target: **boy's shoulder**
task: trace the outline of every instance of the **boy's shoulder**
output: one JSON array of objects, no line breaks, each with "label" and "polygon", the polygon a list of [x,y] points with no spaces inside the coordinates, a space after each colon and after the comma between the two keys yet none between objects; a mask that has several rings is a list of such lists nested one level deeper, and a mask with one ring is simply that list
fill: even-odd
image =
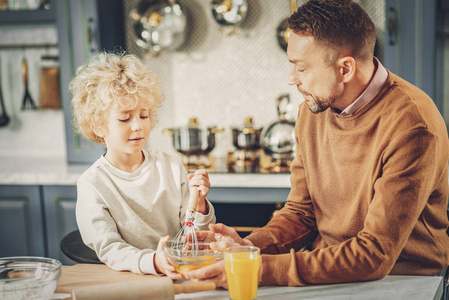
[{"label": "boy's shoulder", "polygon": [[149,149],[144,149],[155,163],[169,164],[173,164],[177,165],[182,164],[182,158],[178,155],[159,150],[160,149],[155,149],[147,150]]},{"label": "boy's shoulder", "polygon": [[78,181],[91,181],[89,182],[95,181],[96,178],[98,178],[99,173],[103,172],[103,168],[102,167],[103,163],[101,162],[102,160],[100,157],[98,160],[94,162],[91,166],[84,171],[79,178]]}]

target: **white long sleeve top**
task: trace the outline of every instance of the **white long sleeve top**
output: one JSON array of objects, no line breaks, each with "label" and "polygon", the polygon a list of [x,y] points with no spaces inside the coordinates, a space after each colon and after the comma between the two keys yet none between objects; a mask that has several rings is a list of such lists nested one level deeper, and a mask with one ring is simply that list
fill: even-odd
[{"label": "white long sleeve top", "polygon": [[[189,198],[189,186],[187,177],[188,173],[182,164],[181,158],[158,151],[150,151],[143,149],[145,160],[137,170],[131,173],[123,171],[110,164],[104,156],[100,157],[90,168],[86,170],[78,180],[77,187],[76,219],[84,243],[95,251],[100,260],[114,270],[128,270],[134,273],[151,274],[157,274],[154,265],[154,256],[160,238],[169,235],[174,238],[183,225]],[[207,215],[195,212],[195,225],[200,229],[207,229],[208,224],[215,223],[215,215],[213,205],[208,200],[209,210]]]}]

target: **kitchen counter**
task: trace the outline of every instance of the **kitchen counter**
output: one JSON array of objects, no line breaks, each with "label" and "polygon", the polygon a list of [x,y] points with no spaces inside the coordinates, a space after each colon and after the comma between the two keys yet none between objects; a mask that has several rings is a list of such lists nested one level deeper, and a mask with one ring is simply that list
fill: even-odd
[{"label": "kitchen counter", "polygon": [[[442,277],[420,276],[404,276],[390,275],[380,280],[365,282],[299,287],[261,286],[258,290],[258,300],[265,299],[311,299],[319,300],[330,299],[334,300],[359,299],[371,300],[386,299],[401,299],[440,300],[443,289],[443,282]],[[190,294],[179,294],[175,296],[175,300],[185,299],[196,300],[207,299],[222,300],[229,299],[227,290],[216,290]]]},{"label": "kitchen counter", "polygon": [[[299,287],[273,286],[262,286],[258,288],[258,300],[267,299],[289,299],[330,300],[363,299],[368,300],[391,299],[409,299],[432,300],[440,300],[443,292],[443,282],[442,277],[420,276],[404,276],[390,275],[380,280],[365,282]],[[175,295],[175,300],[206,300],[210,299],[219,300],[229,300],[228,290],[219,289],[218,290],[187,294],[179,294]],[[71,294],[61,293],[55,293],[51,299],[67,299]]]},{"label": "kitchen counter", "polygon": [[[21,158],[15,157],[0,157],[0,185],[75,185],[79,177],[90,165],[68,165],[66,161],[65,157],[25,157]],[[210,173],[210,179],[212,187],[225,187],[282,188],[290,188],[290,174],[241,174],[219,173]]]}]

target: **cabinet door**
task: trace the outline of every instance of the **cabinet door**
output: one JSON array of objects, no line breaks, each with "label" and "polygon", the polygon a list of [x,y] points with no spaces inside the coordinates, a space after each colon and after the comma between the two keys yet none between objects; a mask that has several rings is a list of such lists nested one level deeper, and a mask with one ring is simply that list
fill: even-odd
[{"label": "cabinet door", "polygon": [[282,208],[287,199],[290,189],[288,188],[214,188],[212,187],[207,197],[210,202],[214,205],[217,223],[223,223],[234,228],[242,238],[247,235],[253,230],[265,226],[279,209]]},{"label": "cabinet door", "polygon": [[0,257],[11,256],[47,256],[45,249],[45,239],[43,227],[43,213],[40,195],[40,190],[38,186],[0,186]]},{"label": "cabinet door", "polygon": [[70,232],[77,229],[75,214],[76,195],[77,195],[75,186],[44,186],[43,191],[46,221],[47,234],[48,240],[47,244],[49,257],[57,259],[65,265],[72,265],[75,263],[63,254],[60,248],[60,242],[63,237]]},{"label": "cabinet door", "polygon": [[437,80],[437,42],[436,37],[437,15],[437,0],[385,0],[385,13],[386,19],[384,41],[384,66],[392,72],[420,88],[430,96],[436,103],[437,107],[441,110],[441,101],[436,82]]},{"label": "cabinet door", "polygon": [[71,101],[72,97],[68,89],[70,81],[75,74],[77,68],[85,63],[96,54],[103,50],[112,51],[115,47],[124,49],[123,0],[67,0],[65,1],[58,1],[56,6],[57,14],[58,42],[60,60],[60,75],[62,106],[65,118],[67,154],[68,163],[92,163],[105,152],[104,147],[89,141],[85,139],[73,129],[72,124],[73,119]]}]

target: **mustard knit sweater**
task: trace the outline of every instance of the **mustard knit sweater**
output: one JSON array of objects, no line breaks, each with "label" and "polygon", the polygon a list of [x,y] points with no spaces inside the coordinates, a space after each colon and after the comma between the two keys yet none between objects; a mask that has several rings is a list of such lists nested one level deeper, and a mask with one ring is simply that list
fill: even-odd
[{"label": "mustard knit sweater", "polygon": [[[286,205],[264,228],[254,231],[248,238],[266,254],[262,259],[263,274],[261,283],[284,285],[307,285],[372,280],[379,279],[389,274],[434,275],[449,265],[449,237],[445,234],[449,223],[446,213],[449,191],[448,174],[449,143],[445,122],[432,100],[421,90],[390,72],[387,81],[373,99],[350,116],[337,116],[329,110],[318,114],[311,113],[305,103],[300,105],[296,127],[296,157],[292,163],[291,190]],[[309,251],[298,251],[308,244]]]}]

